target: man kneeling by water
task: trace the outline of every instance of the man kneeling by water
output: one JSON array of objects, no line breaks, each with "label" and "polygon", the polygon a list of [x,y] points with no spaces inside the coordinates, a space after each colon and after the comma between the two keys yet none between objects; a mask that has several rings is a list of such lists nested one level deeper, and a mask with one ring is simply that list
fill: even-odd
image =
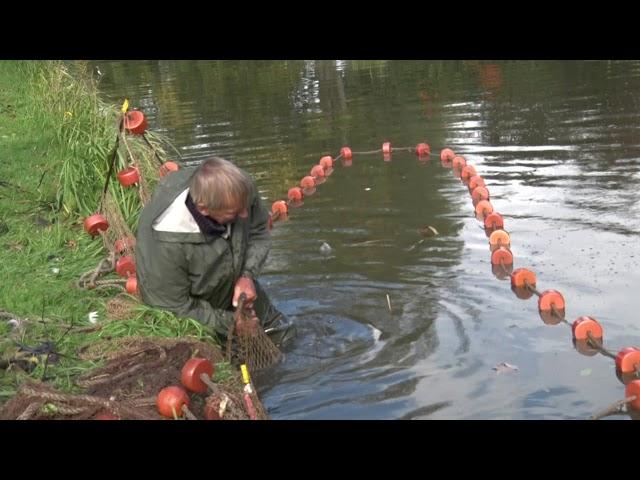
[{"label": "man kneeling by water", "polygon": [[246,305],[254,310],[265,331],[278,346],[294,336],[295,330],[292,324],[274,307],[256,279],[267,257],[270,247],[270,234],[267,226],[268,213],[263,206],[254,183],[246,173],[227,160],[213,157],[196,168],[184,168],[167,176],[158,186],[151,200],[141,213],[137,235],[136,260],[138,284],[142,300],[150,306],[168,310],[179,316],[193,318],[211,327],[223,342],[233,321],[233,307],[237,306],[240,295],[246,293]]}]

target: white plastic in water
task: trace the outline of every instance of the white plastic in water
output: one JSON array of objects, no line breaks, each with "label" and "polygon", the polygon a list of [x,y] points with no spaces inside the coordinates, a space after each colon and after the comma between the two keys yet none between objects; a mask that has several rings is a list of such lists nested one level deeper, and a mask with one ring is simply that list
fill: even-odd
[{"label": "white plastic in water", "polygon": [[319,249],[321,254],[325,255],[329,255],[331,253],[332,249],[330,245],[328,243],[324,242],[323,242]]}]

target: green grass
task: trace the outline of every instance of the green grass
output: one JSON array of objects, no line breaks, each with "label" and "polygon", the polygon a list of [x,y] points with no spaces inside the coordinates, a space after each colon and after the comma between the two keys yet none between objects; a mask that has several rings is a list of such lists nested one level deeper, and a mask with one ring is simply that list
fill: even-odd
[{"label": "green grass", "polygon": [[[105,303],[118,292],[105,290],[86,291],[76,288],[75,283],[82,274],[96,266],[106,253],[100,239],[93,240],[83,231],[82,222],[85,216],[96,211],[107,168],[107,154],[115,143],[119,105],[108,105],[101,101],[95,83],[88,75],[84,64],[68,66],[58,62],[34,62],[0,61],[0,309],[29,320],[24,329],[12,329],[5,318],[0,318],[0,358],[11,358],[17,351],[16,341],[34,346],[48,340],[56,342],[57,351],[66,356],[47,367],[47,377],[53,377],[52,385],[66,391],[74,391],[73,378],[97,366],[94,362],[77,360],[77,353],[82,346],[109,339],[130,336],[189,337],[212,341],[211,337],[201,324],[141,305],[125,321],[107,319]],[[134,232],[141,206],[135,190],[123,188],[112,178],[110,190],[124,218]],[[0,403],[5,402],[26,378],[40,379],[45,371],[40,357],[29,374],[14,368],[0,372]],[[128,146],[148,174],[158,166],[152,152],[139,138],[127,136]],[[76,332],[79,328],[91,326],[87,314],[97,310],[102,330],[89,333]],[[161,156],[165,155],[162,137],[150,135]],[[117,170],[125,165],[125,149],[120,149]]]}]

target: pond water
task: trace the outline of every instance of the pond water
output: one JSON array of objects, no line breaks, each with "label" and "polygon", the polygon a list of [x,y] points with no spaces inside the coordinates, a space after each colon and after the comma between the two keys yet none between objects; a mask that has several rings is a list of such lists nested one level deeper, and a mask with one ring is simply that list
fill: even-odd
[{"label": "pond water", "polygon": [[[336,156],[346,144],[356,151],[378,150],[385,140],[400,148],[428,142],[434,154],[446,146],[465,156],[485,179],[494,208],[504,216],[516,267],[535,271],[538,291],[554,288],[564,294],[568,322],[584,315],[595,317],[604,327],[604,346],[615,353],[625,346],[640,346],[640,256],[638,252],[640,229],[640,61],[326,61],[97,61],[104,96],[115,103],[126,97],[149,117],[150,129],[170,137],[185,162],[196,162],[215,154],[231,160],[252,174],[267,205],[287,194],[323,155]],[[351,167],[338,164],[332,175],[283,223],[277,223],[272,232],[273,247],[261,278],[276,305],[296,322],[299,334],[282,363],[258,378],[259,392],[273,419],[583,419],[624,396],[624,385],[617,379],[613,361],[603,355],[583,356],[574,347],[568,324],[546,325],[538,315],[537,297],[521,300],[511,291],[509,279],[499,280],[492,272],[488,239],[475,215],[468,189],[436,155],[421,163],[413,153],[396,151],[388,162],[380,154],[355,156]],[[422,241],[418,229],[430,224],[439,233]],[[502,361],[516,367],[494,370]],[[332,249],[327,253],[319,249],[325,241]]]}]

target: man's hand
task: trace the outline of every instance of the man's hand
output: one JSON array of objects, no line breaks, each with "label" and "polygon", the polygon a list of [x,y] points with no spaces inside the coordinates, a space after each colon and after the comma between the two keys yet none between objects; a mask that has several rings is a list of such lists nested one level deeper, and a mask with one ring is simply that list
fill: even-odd
[{"label": "man's hand", "polygon": [[240,295],[243,293],[246,295],[245,308],[251,308],[257,296],[254,283],[252,279],[248,277],[240,277],[237,281],[234,288],[234,292],[232,302],[233,307],[237,307]]}]

